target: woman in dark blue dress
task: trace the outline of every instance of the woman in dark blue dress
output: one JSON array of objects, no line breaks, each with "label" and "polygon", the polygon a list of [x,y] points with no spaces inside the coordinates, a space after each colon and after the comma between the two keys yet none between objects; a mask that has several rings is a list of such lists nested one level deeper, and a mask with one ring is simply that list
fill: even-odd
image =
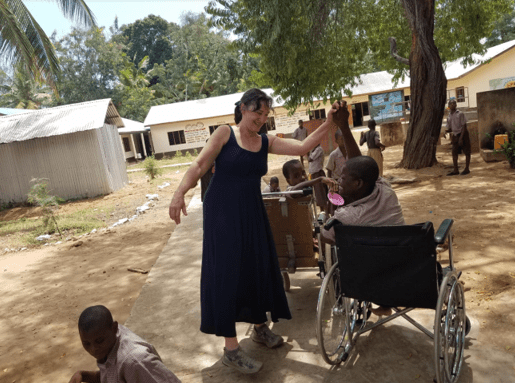
[{"label": "woman in dark blue dress", "polygon": [[267,319],[266,313],[270,312],[274,323],[280,318],[292,319],[283,287],[274,242],[260,190],[261,177],[267,173],[267,153],[294,155],[304,155],[314,148],[328,132],[332,124],[334,113],[339,109],[338,118],[347,118],[349,112],[338,103],[333,104],[326,122],[303,141],[284,139],[271,135],[257,133],[267,120],[273,100],[259,89],[251,89],[245,93],[240,101],[236,103],[235,114],[236,127],[222,125],[215,131],[202,151],[186,173],[170,204],[170,217],[179,225],[181,211],[186,214],[184,194],[193,187],[214,161],[216,170],[204,198],[204,232],[201,283],[201,332],[225,337],[225,343],[223,363],[245,373],[258,372],[263,364],[244,353],[239,346],[236,336],[235,322],[246,322],[255,324],[251,338],[271,348],[283,344],[283,339],[271,331],[265,323]]}]

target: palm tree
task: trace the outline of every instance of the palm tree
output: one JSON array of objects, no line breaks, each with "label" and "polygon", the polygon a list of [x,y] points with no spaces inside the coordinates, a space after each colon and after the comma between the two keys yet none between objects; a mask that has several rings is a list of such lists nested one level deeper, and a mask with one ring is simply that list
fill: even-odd
[{"label": "palm tree", "polygon": [[22,109],[38,109],[49,105],[51,98],[50,89],[37,81],[31,75],[31,73],[26,70],[26,66],[20,63],[16,67],[14,71],[13,77],[10,81],[10,85],[0,85],[0,107],[4,107]]},{"label": "palm tree", "polygon": [[[59,63],[53,46],[48,37],[26,7],[22,0],[0,0],[0,56],[5,58],[14,64],[23,63],[35,79],[41,78],[55,89],[56,76],[59,71]],[[65,17],[78,21],[82,25],[89,26],[96,25],[95,17],[84,0],[55,0],[58,4]]]}]

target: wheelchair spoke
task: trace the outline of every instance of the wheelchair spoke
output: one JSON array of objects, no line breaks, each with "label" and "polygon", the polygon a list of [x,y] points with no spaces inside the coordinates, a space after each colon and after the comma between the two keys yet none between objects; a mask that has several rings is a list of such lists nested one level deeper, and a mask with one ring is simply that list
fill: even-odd
[{"label": "wheelchair spoke", "polygon": [[352,312],[356,313],[354,300],[344,297],[340,289],[340,275],[337,263],[331,267],[324,280],[320,291],[317,309],[317,337],[318,343],[325,361],[330,364],[337,364],[341,362],[345,353],[349,353],[352,346],[352,329],[354,328],[355,318]]},{"label": "wheelchair spoke", "polygon": [[466,319],[464,303],[464,296],[462,287],[456,276],[452,275],[448,280],[440,294],[435,321],[435,353],[438,382],[450,382],[452,383],[457,381],[461,370],[465,338],[465,327]]}]

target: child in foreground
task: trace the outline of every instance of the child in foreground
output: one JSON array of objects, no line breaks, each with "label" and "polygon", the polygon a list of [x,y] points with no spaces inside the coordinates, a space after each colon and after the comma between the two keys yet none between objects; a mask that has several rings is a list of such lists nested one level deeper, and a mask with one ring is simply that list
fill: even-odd
[{"label": "child in foreground", "polygon": [[155,348],[127,328],[114,321],[110,312],[105,306],[91,306],[84,310],[80,316],[78,324],[80,338],[84,349],[96,359],[99,371],[77,371],[72,377],[69,383],[94,383],[180,383],[179,379],[165,366]]},{"label": "child in foreground", "polygon": [[[301,190],[322,183],[326,185],[331,190],[335,190],[338,185],[336,181],[331,179],[327,177],[320,177],[310,180],[306,180],[306,173],[299,160],[290,160],[283,165],[283,174],[289,186],[286,190],[289,191]],[[292,196],[293,198],[298,197],[296,196]]]}]

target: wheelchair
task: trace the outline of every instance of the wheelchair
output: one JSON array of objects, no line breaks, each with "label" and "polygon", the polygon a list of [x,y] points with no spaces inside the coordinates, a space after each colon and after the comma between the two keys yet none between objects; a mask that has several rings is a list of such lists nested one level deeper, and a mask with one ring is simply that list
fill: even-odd
[{"label": "wheelchair", "polygon": [[[317,306],[317,339],[324,361],[334,365],[347,361],[360,335],[401,316],[434,340],[434,364],[437,383],[457,382],[461,371],[465,340],[470,328],[470,322],[466,316],[463,286],[459,280],[461,273],[456,270],[453,263],[452,236],[451,231],[454,220],[448,219],[444,220],[436,233],[431,222],[413,225],[373,227],[369,226],[344,226],[332,217],[323,227],[327,230],[334,227],[336,243],[330,257],[333,263],[323,281],[320,291]],[[406,314],[416,308],[435,309],[434,333],[427,329]],[[372,323],[367,321],[371,314],[371,303],[393,308],[393,314]],[[449,247],[449,266],[443,269],[437,260],[436,246],[443,244],[447,239]]]},{"label": "wheelchair", "polygon": [[[267,193],[262,193],[263,201],[268,217],[275,244],[282,276],[284,289],[288,292],[290,288],[290,281],[289,274],[295,273],[298,268],[305,268],[318,267],[322,279],[325,275],[325,263],[322,251],[314,249],[313,237],[318,239],[319,249],[321,245],[320,229],[325,217],[317,213],[317,209],[311,187],[304,190]],[[301,196],[298,198],[286,198],[290,195]]]}]

